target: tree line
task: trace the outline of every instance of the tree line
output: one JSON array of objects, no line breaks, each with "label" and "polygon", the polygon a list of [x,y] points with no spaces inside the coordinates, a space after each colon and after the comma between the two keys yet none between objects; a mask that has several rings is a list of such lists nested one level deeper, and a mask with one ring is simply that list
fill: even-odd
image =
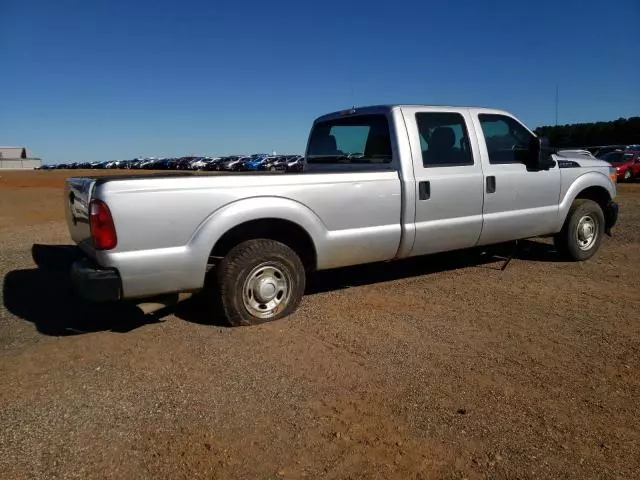
[{"label": "tree line", "polygon": [[622,118],[612,121],[604,122],[569,124],[554,126],[541,126],[535,129],[536,135],[548,137],[550,146],[558,148],[582,148],[607,145],[628,144],[640,144],[640,116],[627,118]]}]

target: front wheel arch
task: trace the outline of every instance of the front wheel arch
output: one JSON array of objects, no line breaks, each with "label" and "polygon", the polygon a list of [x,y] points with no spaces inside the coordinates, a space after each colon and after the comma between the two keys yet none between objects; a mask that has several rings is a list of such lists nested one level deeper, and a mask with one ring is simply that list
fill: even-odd
[{"label": "front wheel arch", "polygon": [[568,220],[572,205],[579,200],[591,200],[598,204],[605,214],[605,232],[609,232],[610,229],[615,221],[615,219],[606,214],[609,204],[612,200],[610,193],[604,187],[598,186],[591,186],[580,191],[573,200],[565,217],[563,223],[563,227]]},{"label": "front wheel arch", "polygon": [[554,236],[554,243],[559,253],[568,260],[581,261],[591,258],[598,250],[603,240],[605,229],[605,213],[598,203],[590,199],[576,199],[571,206],[561,231]]}]

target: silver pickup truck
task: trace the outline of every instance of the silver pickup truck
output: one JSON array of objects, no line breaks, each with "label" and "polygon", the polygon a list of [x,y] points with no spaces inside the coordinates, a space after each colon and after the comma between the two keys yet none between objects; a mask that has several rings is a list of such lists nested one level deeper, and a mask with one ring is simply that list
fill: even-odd
[{"label": "silver pickup truck", "polygon": [[220,305],[232,326],[256,324],[284,317],[296,310],[305,289],[306,274],[313,271],[431,254],[540,236],[554,236],[556,248],[572,260],[584,260],[592,256],[617,221],[616,170],[604,161],[556,154],[510,113],[495,109],[414,105],[388,105],[348,109],[321,116],[312,123],[302,174],[170,174],[135,176],[76,177],[67,179],[65,200],[69,232],[85,256],[72,266],[72,279],[82,295],[92,301],[139,299],[166,293],[201,291]]}]

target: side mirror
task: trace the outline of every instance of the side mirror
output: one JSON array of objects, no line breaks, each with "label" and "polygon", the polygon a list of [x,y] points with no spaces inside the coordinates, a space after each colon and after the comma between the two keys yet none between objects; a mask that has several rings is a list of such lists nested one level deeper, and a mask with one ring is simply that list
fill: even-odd
[{"label": "side mirror", "polygon": [[527,168],[533,170],[547,170],[555,166],[555,162],[551,158],[551,152],[552,150],[549,146],[549,140],[545,137],[532,137],[529,146],[529,158],[527,164]]}]

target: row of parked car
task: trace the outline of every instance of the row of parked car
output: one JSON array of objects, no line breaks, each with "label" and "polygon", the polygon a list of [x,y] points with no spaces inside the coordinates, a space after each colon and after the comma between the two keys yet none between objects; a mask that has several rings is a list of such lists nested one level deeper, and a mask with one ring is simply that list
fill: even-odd
[{"label": "row of parked car", "polygon": [[155,170],[190,170],[213,171],[271,171],[298,172],[302,171],[304,163],[304,157],[300,155],[278,155],[255,154],[247,156],[205,157],[158,158],[150,158],[116,161],[63,163],[55,165],[44,165],[39,168],[45,170],[58,169],[132,169]]},{"label": "row of parked car", "polygon": [[[133,169],[156,170],[191,170],[214,171],[270,171],[299,172],[303,170],[304,162],[304,157],[300,155],[280,155],[255,154],[247,156],[206,157],[156,158],[151,158],[104,162],[64,163],[56,165],[45,165],[39,168],[44,170],[55,169]],[[577,155],[604,160],[616,167],[618,177],[618,181],[631,181],[635,179],[640,179],[640,145],[607,145],[609,146],[589,147],[582,149],[566,149],[558,150],[557,154],[566,155]]]},{"label": "row of parked car", "polygon": [[606,161],[616,168],[618,182],[624,181],[629,182],[640,178],[640,145],[613,145],[599,148],[595,153],[596,158]]}]

